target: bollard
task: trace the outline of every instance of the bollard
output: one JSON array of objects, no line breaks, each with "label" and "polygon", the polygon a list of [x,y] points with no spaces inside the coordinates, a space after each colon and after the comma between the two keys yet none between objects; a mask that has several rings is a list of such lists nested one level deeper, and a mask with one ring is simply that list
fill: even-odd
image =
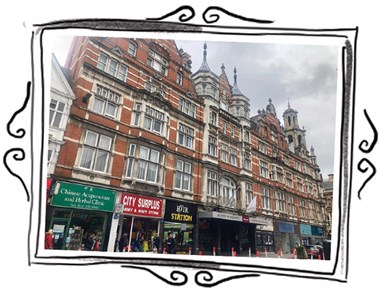
[{"label": "bollard", "polygon": [[249,257],[251,257],[251,247],[249,247]]},{"label": "bollard", "polygon": [[265,256],[267,259],[268,256],[266,247],[264,247]]},{"label": "bollard", "polygon": [[189,255],[191,255],[192,248],[190,246],[189,249]]},{"label": "bollard", "polygon": [[214,246],[213,249],[213,256],[216,256],[216,250]]},{"label": "bollard", "polygon": [[232,246],[231,251],[232,256],[234,256],[234,248]]},{"label": "bollard", "polygon": [[166,247],[164,247],[163,250],[163,254],[167,254],[166,249]]},{"label": "bollard", "polygon": [[233,251],[233,256],[237,257],[236,256],[236,251]]},{"label": "bollard", "polygon": [[281,252],[282,251],[278,250],[278,258],[282,257],[281,256]]},{"label": "bollard", "polygon": [[202,251],[199,251],[198,255],[203,255]]},{"label": "bollard", "polygon": [[318,260],[321,260],[321,255],[319,253],[318,258]]},{"label": "bollard", "polygon": [[280,251],[281,257],[283,257],[283,253],[282,248],[281,246]]},{"label": "bollard", "polygon": [[297,259],[297,252],[295,247],[293,251],[294,257],[294,259]]},{"label": "bollard", "polygon": [[256,250],[256,257],[259,257],[259,252],[260,251]]}]

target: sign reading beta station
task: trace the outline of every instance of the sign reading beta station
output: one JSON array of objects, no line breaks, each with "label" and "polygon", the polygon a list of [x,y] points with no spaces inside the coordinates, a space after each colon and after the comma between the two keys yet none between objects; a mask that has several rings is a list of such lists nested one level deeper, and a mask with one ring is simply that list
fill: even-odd
[{"label": "sign reading beta station", "polygon": [[158,218],[162,218],[162,200],[155,198],[136,195],[127,193],[122,194],[121,202],[123,205],[123,214],[130,215],[145,217]]}]

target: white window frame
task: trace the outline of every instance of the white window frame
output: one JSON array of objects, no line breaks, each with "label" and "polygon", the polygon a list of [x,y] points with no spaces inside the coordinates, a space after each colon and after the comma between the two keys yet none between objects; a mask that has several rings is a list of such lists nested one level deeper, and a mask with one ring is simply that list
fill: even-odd
[{"label": "white window frame", "polygon": [[252,201],[254,197],[253,190],[253,185],[250,183],[246,183],[245,186],[246,203],[246,206],[248,206]]},{"label": "white window frame", "polygon": [[267,148],[266,144],[260,141],[259,140],[258,145],[259,151],[264,154],[267,154]]},{"label": "white window frame", "polygon": [[289,209],[288,212],[289,215],[294,216],[296,215],[295,204],[294,197],[292,196],[287,196],[288,206]]},{"label": "white window frame", "polygon": [[236,167],[238,167],[237,154],[237,149],[231,147],[230,150],[230,164]]},{"label": "white window frame", "polygon": [[218,194],[218,175],[216,172],[209,170],[207,172],[207,195],[212,197],[216,197]]},{"label": "white window frame", "polygon": [[175,189],[179,189],[185,191],[191,191],[192,185],[192,163],[188,162],[178,159],[177,158],[176,162],[174,180],[174,187]]},{"label": "white window frame", "polygon": [[302,179],[299,177],[297,177],[297,190],[301,192],[304,192],[304,187]]},{"label": "white window frame", "polygon": [[135,42],[129,41],[128,47],[128,51],[127,51],[130,55],[135,57],[136,56],[137,48],[137,44]]},{"label": "white window frame", "polygon": [[167,76],[168,74],[168,70],[169,62],[161,55],[155,51],[154,51],[150,49],[148,53],[148,60],[147,62],[148,66],[159,72],[160,72],[160,74]]},{"label": "white window frame", "polygon": [[262,186],[261,189],[261,200],[262,208],[266,210],[271,210],[271,204],[270,195],[270,191],[268,187]]},{"label": "white window frame", "polygon": [[228,150],[228,145],[227,145],[223,143],[221,143],[220,155],[221,161],[226,162],[228,162],[229,155]]},{"label": "white window frame", "polygon": [[243,165],[244,169],[251,171],[252,169],[252,162],[250,153],[246,152],[243,152]]},{"label": "white window frame", "polygon": [[[97,85],[96,92],[91,108],[91,110],[102,115],[116,119],[118,115],[119,107],[121,99],[121,95],[120,94],[100,85]],[[115,110],[112,112],[110,111],[112,106],[113,109]]]},{"label": "white window frame", "polygon": [[[65,103],[55,99],[51,99],[50,104],[49,122],[49,126],[53,127],[60,128],[64,115],[65,107],[66,109],[66,105]],[[55,104],[54,108],[53,105],[53,104]]]},{"label": "white window frame", "polygon": [[[161,112],[156,109],[151,107],[152,106],[145,105],[145,109],[143,123],[142,121],[143,127],[144,129],[149,131],[155,133],[162,135],[163,134],[165,121],[164,120],[165,116],[163,112]],[[160,126],[158,131],[157,128],[158,126]]]},{"label": "white window frame", "polygon": [[216,157],[218,156],[217,152],[218,146],[217,138],[212,136],[209,136],[208,141],[208,154],[213,156]]},{"label": "white window frame", "polygon": [[277,191],[274,191],[275,203],[275,210],[281,212],[286,212],[286,207],[285,194],[283,192],[279,191],[275,190]]},{"label": "white window frame", "polygon": [[293,175],[290,173],[285,171],[285,185],[288,187],[293,188]]},{"label": "white window frame", "polygon": [[194,118],[196,117],[196,105],[192,103],[188,100],[182,97],[180,97],[179,100],[179,105],[178,109],[182,112]]},{"label": "white window frame", "polygon": [[274,174],[274,180],[281,183],[284,183],[284,169],[278,166],[274,165],[272,166],[272,170]]},{"label": "white window frame", "polygon": [[[86,130],[84,139],[83,144],[79,166],[84,169],[94,171],[106,173],[108,169],[111,156],[112,138],[108,136],[94,132],[90,130]],[[100,161],[105,155],[105,162],[103,166]],[[92,142],[90,142],[90,136],[94,136]],[[108,140],[108,145],[106,144]]]},{"label": "white window frame", "polygon": [[269,178],[269,166],[268,162],[267,162],[260,160],[260,176],[267,178]]},{"label": "white window frame", "polygon": [[129,145],[128,155],[125,166],[124,177],[128,178],[137,179],[141,181],[152,183],[159,184],[159,178],[162,168],[160,163],[161,159],[161,154],[159,151],[146,146],[140,145],[139,146],[133,143]]},{"label": "white window frame", "polygon": [[210,124],[215,125],[213,126],[217,126],[217,115],[215,111],[211,111],[210,114]]},{"label": "white window frame", "polygon": [[128,67],[120,62],[114,58],[113,58],[102,52],[101,52],[98,59],[97,68],[122,81],[125,82],[128,74]]},{"label": "white window frame", "polygon": [[226,206],[230,204],[231,204],[231,207],[234,207],[235,205],[237,193],[237,186],[235,182],[231,179],[226,177],[223,177],[220,181],[220,185],[219,194],[220,204]]},{"label": "white window frame", "polygon": [[176,81],[177,84],[179,85],[183,85],[183,74],[181,72],[177,72]]},{"label": "white window frame", "polygon": [[306,218],[306,209],[305,200],[300,199],[299,201],[300,203],[299,202],[300,212],[300,217],[302,218]]},{"label": "white window frame", "polygon": [[177,139],[178,144],[190,149],[193,149],[194,143],[194,139],[195,133],[194,129],[187,126],[181,123],[179,123],[178,130],[178,141]]}]

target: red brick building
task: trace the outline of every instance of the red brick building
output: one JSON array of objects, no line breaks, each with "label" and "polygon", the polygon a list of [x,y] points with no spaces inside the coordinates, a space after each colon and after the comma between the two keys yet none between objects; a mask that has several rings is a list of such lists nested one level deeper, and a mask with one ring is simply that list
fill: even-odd
[{"label": "red brick building", "polygon": [[55,171],[52,175],[56,182],[47,211],[47,227],[55,228],[57,249],[92,249],[96,243],[100,244],[99,250],[115,251],[123,236],[127,236],[126,244],[131,246],[130,251],[154,251],[153,239],[158,233],[161,237],[161,251],[170,231],[175,236],[177,252],[210,253],[214,250],[219,254],[229,255],[233,249],[242,255],[250,250],[289,251],[298,243],[311,243],[323,238],[323,199],[320,188],[319,169],[313,149],[309,152],[306,146],[305,131],[298,126],[297,112],[289,107],[283,114],[285,125],[281,124],[272,101],[254,117],[250,118],[250,99],[239,90],[237,70],[234,68],[234,83],[229,82],[223,64],[219,76],[208,67],[206,44],[203,51],[204,58],[200,68],[192,73],[190,55],[177,48],[174,40],[85,37],[75,37],[65,64],[72,74],[72,85],[75,96]]}]

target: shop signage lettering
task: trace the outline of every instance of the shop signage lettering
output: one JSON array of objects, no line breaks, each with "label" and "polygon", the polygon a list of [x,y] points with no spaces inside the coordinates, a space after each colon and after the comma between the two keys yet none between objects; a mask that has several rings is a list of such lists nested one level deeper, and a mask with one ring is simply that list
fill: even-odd
[{"label": "shop signage lettering", "polygon": [[162,217],[162,200],[160,199],[154,198],[135,195],[134,194],[122,193],[122,202],[124,206],[123,214],[130,215],[141,216],[145,217],[160,218]]},{"label": "shop signage lettering", "polygon": [[197,212],[197,208],[196,206],[191,204],[181,203],[169,200],[166,201],[165,218],[164,216],[165,221],[168,221],[182,223],[195,223],[195,219]]},{"label": "shop signage lettering", "polygon": [[112,212],[114,207],[115,199],[115,191],[114,191],[76,184],[62,182],[58,182],[56,190],[57,194],[53,196],[52,200],[51,205],[56,206],[90,210],[105,211]]}]

